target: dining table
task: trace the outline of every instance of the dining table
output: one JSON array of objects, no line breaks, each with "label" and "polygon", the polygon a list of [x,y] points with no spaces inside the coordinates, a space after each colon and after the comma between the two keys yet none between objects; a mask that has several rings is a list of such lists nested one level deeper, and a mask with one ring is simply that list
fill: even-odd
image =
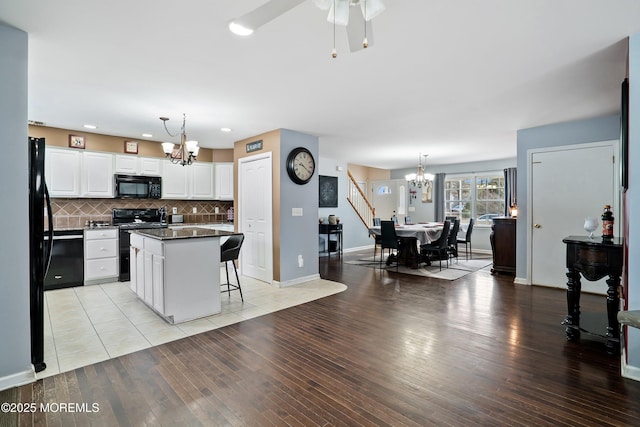
[{"label": "dining table", "polygon": [[[439,222],[426,222],[424,223],[408,224],[395,226],[396,235],[399,241],[399,245],[397,257],[400,263],[411,268],[418,268],[420,261],[420,255],[418,251],[418,246],[424,244],[428,244],[439,239],[442,233],[443,227],[443,223]],[[381,226],[374,226],[369,228],[370,235],[381,236]],[[394,261],[392,258],[385,261],[389,264]],[[430,261],[424,260],[428,263]]]}]

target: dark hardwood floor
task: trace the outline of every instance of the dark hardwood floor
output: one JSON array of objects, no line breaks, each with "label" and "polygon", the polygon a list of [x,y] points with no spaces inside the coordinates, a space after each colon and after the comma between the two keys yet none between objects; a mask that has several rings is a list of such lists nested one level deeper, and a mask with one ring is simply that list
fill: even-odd
[{"label": "dark hardwood floor", "polygon": [[[513,285],[509,276],[492,276],[487,268],[454,281],[442,281],[342,263],[338,257],[320,260],[321,277],[345,283],[349,290],[323,299],[41,380],[36,383],[0,393],[0,401],[73,403],[98,404],[99,412],[39,412],[20,415],[19,425],[64,426],[221,425],[244,426],[288,425],[317,426],[538,425],[640,425],[640,383],[620,378],[619,358],[607,356],[603,343],[595,341],[567,342],[561,322],[567,308],[564,290]],[[582,294],[582,310],[605,310],[602,296]]]}]

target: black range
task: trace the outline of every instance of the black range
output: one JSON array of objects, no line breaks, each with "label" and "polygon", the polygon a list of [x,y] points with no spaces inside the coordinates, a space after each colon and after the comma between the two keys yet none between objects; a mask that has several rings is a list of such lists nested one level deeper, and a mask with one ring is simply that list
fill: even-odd
[{"label": "black range", "polygon": [[124,209],[114,208],[112,211],[112,224],[119,227],[119,244],[120,266],[119,281],[126,281],[130,280],[130,235],[129,230],[163,228],[167,228],[166,217],[166,208],[154,209],[156,208],[138,209]]}]

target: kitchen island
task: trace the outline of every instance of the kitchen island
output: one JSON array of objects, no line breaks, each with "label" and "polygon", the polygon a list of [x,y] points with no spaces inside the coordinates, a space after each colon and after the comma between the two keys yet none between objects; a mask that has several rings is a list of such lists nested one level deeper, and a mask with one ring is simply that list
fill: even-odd
[{"label": "kitchen island", "polygon": [[130,249],[131,288],[143,302],[168,322],[174,324],[220,313],[221,309],[220,298],[220,239],[236,233],[199,227],[182,227],[178,229],[169,228],[136,230],[131,232]]}]

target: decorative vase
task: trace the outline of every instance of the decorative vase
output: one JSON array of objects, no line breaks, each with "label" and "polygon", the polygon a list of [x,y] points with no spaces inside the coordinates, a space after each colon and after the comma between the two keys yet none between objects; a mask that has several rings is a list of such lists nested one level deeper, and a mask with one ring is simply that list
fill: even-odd
[{"label": "decorative vase", "polygon": [[586,217],[585,220],[584,225],[584,229],[588,232],[590,233],[588,237],[593,238],[593,233],[598,227],[598,222],[597,218],[591,217]]},{"label": "decorative vase", "polygon": [[336,223],[336,216],[332,214],[328,216],[328,223],[331,225],[335,225]]}]

